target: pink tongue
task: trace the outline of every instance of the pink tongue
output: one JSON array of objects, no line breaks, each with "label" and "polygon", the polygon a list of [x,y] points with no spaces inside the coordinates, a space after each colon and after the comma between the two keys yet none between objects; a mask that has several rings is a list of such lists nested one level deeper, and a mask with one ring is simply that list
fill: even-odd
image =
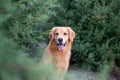
[{"label": "pink tongue", "polygon": [[64,48],[64,45],[58,45],[58,49],[61,50],[65,49]]}]

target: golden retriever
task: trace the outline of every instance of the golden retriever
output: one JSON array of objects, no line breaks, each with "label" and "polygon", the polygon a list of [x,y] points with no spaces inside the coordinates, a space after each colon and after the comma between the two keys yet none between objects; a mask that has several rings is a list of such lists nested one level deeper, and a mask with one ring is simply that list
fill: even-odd
[{"label": "golden retriever", "polygon": [[75,37],[75,32],[69,27],[53,27],[49,34],[50,41],[47,47],[46,48],[44,53],[42,59],[43,62],[48,61],[49,61],[48,58],[49,60],[48,56],[50,57],[52,62],[56,67],[56,74],[58,74],[58,78],[59,76],[58,80],[63,80],[64,74],[65,74],[67,70],[69,65],[69,61],[71,53],[71,47],[73,40]]}]

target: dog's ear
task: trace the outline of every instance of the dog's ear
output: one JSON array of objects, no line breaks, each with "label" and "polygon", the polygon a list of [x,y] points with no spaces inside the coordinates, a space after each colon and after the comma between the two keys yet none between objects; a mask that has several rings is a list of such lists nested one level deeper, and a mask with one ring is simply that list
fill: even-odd
[{"label": "dog's ear", "polygon": [[69,35],[69,40],[72,41],[73,41],[73,40],[75,37],[75,32],[69,27],[67,27]]},{"label": "dog's ear", "polygon": [[54,32],[55,34],[56,27],[53,27],[50,32],[49,35],[49,39],[52,40],[54,39]]}]

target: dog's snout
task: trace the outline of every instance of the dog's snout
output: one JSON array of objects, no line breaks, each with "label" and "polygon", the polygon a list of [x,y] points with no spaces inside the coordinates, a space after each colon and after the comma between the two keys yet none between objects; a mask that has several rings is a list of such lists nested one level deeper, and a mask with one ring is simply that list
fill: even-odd
[{"label": "dog's snout", "polygon": [[58,41],[61,42],[64,40],[61,38],[59,38]]}]

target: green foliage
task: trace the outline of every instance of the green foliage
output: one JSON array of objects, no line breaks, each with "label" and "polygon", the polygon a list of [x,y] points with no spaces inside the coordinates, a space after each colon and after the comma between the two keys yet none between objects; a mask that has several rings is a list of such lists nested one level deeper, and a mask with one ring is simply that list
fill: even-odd
[{"label": "green foliage", "polygon": [[[0,3],[0,26],[0,80],[41,80],[55,80],[51,73],[53,69],[53,65],[51,64],[38,64],[38,62],[40,59],[40,55],[44,54],[43,53],[43,51],[41,47],[43,47],[44,46],[40,44],[40,47],[38,43],[39,42],[40,42],[45,39],[44,38],[43,36],[45,36],[48,32],[50,30],[45,30],[45,29],[50,26],[47,23],[48,19],[55,13],[51,11],[48,9],[57,5],[52,5],[57,1],[53,0],[46,1],[40,0],[1,0]],[[39,57],[37,54],[37,57],[32,57],[27,53],[29,52],[33,52],[31,53],[39,54]]]},{"label": "green foliage", "polygon": [[120,2],[119,0],[72,0],[74,1],[69,0],[65,1],[66,0],[63,0],[59,2],[61,5],[61,6],[54,10],[57,12],[57,15],[53,17],[53,21],[55,25],[70,26],[73,28],[76,33],[76,37],[74,42],[73,45],[72,55],[71,62],[73,62],[79,64],[84,67],[88,67],[88,69],[97,70],[102,66],[103,66],[104,62],[106,62],[110,63],[115,61],[116,64],[120,58],[120,41],[119,43],[120,37],[118,36],[120,36],[119,32],[120,30],[119,25],[120,27],[120,10],[119,6]]},{"label": "green foliage", "polygon": [[111,70],[112,66],[113,65],[108,65],[107,63],[105,64],[104,65],[101,69],[101,70],[98,74],[96,78],[96,80],[108,80],[109,74]]},{"label": "green foliage", "polygon": [[2,23],[3,22],[9,18],[7,17],[10,17],[12,13],[15,8],[12,4],[12,1],[10,0],[1,0],[0,3],[0,26]]},{"label": "green foliage", "polygon": [[44,37],[44,36],[49,33],[47,32],[50,30],[44,30],[47,29],[45,28],[50,26],[49,22],[48,24],[47,22],[50,17],[56,13],[50,10],[48,10],[52,7],[58,6],[53,4],[56,3],[56,0],[43,1],[39,0],[21,0],[19,1],[15,1],[13,5],[15,6],[15,8],[12,13],[7,20],[2,23],[1,28],[2,30],[6,31],[7,38],[8,37],[13,39],[20,44],[19,45],[19,46],[24,45],[26,46],[30,44],[31,43],[37,43],[41,41],[45,40]]},{"label": "green foliage", "polygon": [[16,47],[19,46],[14,42],[13,41],[13,40],[5,38],[6,37],[2,37],[4,36],[0,34],[0,43],[1,41],[0,50],[1,51],[0,54],[0,80],[56,80],[56,76],[55,75],[53,76],[52,74],[54,67],[53,65],[49,63],[47,64],[42,64],[42,65],[37,63],[37,60],[29,57],[27,53],[25,53]]}]

